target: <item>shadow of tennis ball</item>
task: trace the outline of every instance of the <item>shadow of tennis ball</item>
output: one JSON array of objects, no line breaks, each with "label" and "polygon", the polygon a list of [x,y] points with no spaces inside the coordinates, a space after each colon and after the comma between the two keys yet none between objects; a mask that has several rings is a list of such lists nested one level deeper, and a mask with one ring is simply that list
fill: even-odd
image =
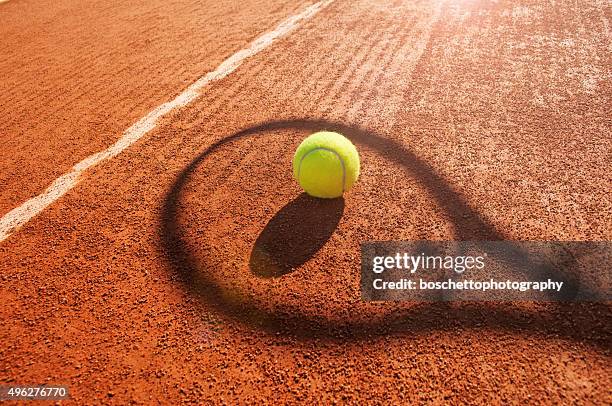
[{"label": "shadow of tennis ball", "polygon": [[309,260],[329,239],[336,229],[344,211],[344,201],[342,197],[334,199],[318,199],[302,193],[276,213],[263,229],[256,241],[251,252],[249,264],[253,274],[266,278],[278,277],[291,272]]}]

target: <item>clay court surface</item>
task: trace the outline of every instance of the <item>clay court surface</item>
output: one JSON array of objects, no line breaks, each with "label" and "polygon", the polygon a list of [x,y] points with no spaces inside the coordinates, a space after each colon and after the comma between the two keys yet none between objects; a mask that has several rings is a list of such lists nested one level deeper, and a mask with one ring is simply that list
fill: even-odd
[{"label": "clay court surface", "polygon": [[[610,73],[612,7],[608,1],[338,0],[329,2],[253,0],[230,2],[180,0],[144,1],[9,0],[0,5],[0,216],[5,216],[45,190],[84,159],[113,145],[129,127],[265,34],[307,9],[314,11],[224,77],[204,85],[193,100],[166,113],[144,135],[120,153],[81,172],[74,186],[0,241],[0,384],[68,384],[74,403],[337,403],[469,402],[487,404],[528,402],[610,404],[612,316],[609,304],[499,303],[364,303],[359,295],[360,242],[372,240],[608,240],[612,239]],[[292,153],[306,135],[324,129],[340,131],[353,140],[362,157],[362,177],[344,199],[320,202],[303,194],[291,175]]]}]

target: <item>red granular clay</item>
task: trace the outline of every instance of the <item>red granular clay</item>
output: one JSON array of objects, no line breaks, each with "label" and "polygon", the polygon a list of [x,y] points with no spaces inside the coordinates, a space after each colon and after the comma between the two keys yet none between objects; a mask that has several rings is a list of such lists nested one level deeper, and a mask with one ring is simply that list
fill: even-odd
[{"label": "red granular clay", "polygon": [[[611,239],[609,81],[606,61],[608,8],[596,2],[551,5],[545,2],[487,1],[436,2],[336,1],[285,38],[244,63],[228,77],[210,85],[194,103],[165,117],[153,131],[120,155],[88,172],[77,187],[0,244],[0,384],[68,384],[74,403],[355,403],[609,403],[611,315],[609,303],[363,303],[359,293],[360,242],[375,240],[607,240]],[[44,188],[82,158],[111,144],[131,124],[288,16],[298,13],[308,3],[253,1],[230,4],[187,2],[88,3],[69,1],[40,3],[12,0],[0,6],[3,93],[1,114],[0,205],[5,213]],[[340,201],[318,201],[303,194],[291,174],[292,153],[306,135],[322,129],[343,131],[359,149],[363,169],[359,181]]]}]

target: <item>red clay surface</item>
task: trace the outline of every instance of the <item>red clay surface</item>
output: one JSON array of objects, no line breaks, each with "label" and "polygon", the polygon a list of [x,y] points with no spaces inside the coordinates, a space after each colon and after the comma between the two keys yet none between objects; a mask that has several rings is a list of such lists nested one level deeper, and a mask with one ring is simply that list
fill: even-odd
[{"label": "red clay surface", "polygon": [[[363,303],[359,293],[359,244],[364,241],[433,239],[610,240],[612,236],[609,28],[610,5],[595,0],[552,5],[542,1],[337,1],[285,38],[249,60],[228,77],[209,86],[195,103],[166,117],[157,128],[124,153],[89,172],[77,187],[1,244],[0,383],[31,384],[48,382],[69,385],[76,403],[333,403],[469,402],[474,403],[610,403],[612,315],[609,304],[465,304]],[[255,38],[308,3],[257,1],[215,7],[189,2],[56,2],[45,4],[14,0],[0,6],[2,59],[1,201],[2,214],[41,190],[80,159],[111,144],[133,122]],[[353,139],[362,156],[362,176],[343,200],[322,202],[305,197],[291,178],[291,155],[303,137],[317,129],[338,129]],[[262,266],[257,253],[266,246],[285,267]]]},{"label": "red clay surface", "polygon": [[81,159],[105,148],[114,142],[123,131],[158,105],[171,99],[205,73],[213,70],[227,57],[243,47],[261,32],[272,28],[282,19],[302,9],[307,1],[269,1],[253,0],[240,2],[139,0],[126,2],[117,1],[67,0],[37,1],[13,0],[0,6],[0,55],[0,95],[0,135],[3,147],[0,151],[0,213],[4,213],[45,189],[51,181],[67,171]]}]

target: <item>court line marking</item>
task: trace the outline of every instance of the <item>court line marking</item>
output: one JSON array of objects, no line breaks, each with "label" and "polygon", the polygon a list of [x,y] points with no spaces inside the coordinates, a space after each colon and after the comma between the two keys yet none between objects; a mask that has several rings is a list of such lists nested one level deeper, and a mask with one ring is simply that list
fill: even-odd
[{"label": "court line marking", "polygon": [[215,70],[204,75],[188,87],[174,99],[158,106],[126,130],[118,140],[106,149],[88,156],[73,166],[72,170],[56,179],[44,192],[28,200],[3,216],[0,220],[0,243],[7,238],[19,228],[60,198],[78,184],[80,177],[86,170],[118,155],[155,128],[158,120],[170,112],[185,106],[192,102],[201,95],[201,91],[207,84],[224,78],[237,69],[244,60],[262,51],[278,39],[286,35],[298,27],[300,22],[307,20],[336,0],[322,0],[307,7],[300,13],[289,17],[283,21],[273,30],[263,34],[251,42],[249,47],[238,51],[220,64]]}]

